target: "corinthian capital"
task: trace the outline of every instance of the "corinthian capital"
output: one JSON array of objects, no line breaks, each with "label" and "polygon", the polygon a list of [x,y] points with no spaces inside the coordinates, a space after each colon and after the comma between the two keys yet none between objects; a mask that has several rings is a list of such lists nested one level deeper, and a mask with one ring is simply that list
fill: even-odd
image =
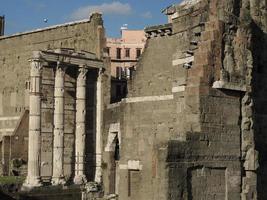
[{"label": "corinthian capital", "polygon": [[66,66],[64,66],[61,62],[57,62],[56,73],[57,75],[61,75],[64,76],[66,70]]},{"label": "corinthian capital", "polygon": [[34,76],[40,74],[43,66],[43,61],[40,59],[30,59],[29,62],[30,62],[31,70],[31,76]]},{"label": "corinthian capital", "polygon": [[99,68],[98,74],[99,76],[103,74],[105,70],[103,69],[105,68]]},{"label": "corinthian capital", "polygon": [[82,67],[81,65],[78,71],[79,72],[78,75],[77,81],[85,81],[86,79],[86,75],[88,71],[88,69],[86,69],[84,65]]}]

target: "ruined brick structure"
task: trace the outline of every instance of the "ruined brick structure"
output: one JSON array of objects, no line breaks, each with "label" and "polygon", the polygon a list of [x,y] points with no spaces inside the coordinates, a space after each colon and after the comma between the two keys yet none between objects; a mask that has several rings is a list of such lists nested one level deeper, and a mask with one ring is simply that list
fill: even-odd
[{"label": "ruined brick structure", "polygon": [[[34,151],[29,151],[30,160],[26,155],[16,155],[28,160],[28,176],[25,186],[39,190],[24,194],[28,200],[31,194],[36,199],[64,199],[72,199],[167,200],[193,200],[197,199],[214,200],[247,200],[266,199],[267,154],[266,141],[266,90],[267,36],[266,1],[252,0],[185,0],[181,4],[168,7],[163,12],[168,15],[170,23],[146,28],[147,43],[138,64],[136,74],[128,83],[128,96],[117,103],[110,103],[110,60],[102,53],[105,46],[102,22],[99,14],[92,15],[90,20],[53,27],[23,34],[0,38],[0,47],[6,51],[0,51],[0,59],[2,72],[0,81],[1,97],[0,111],[1,135],[10,137],[2,141],[2,160],[8,163],[10,153],[4,144],[16,142],[13,137],[18,137],[20,142],[16,143],[20,149],[27,149],[27,142],[19,138],[23,135]],[[31,102],[30,107],[24,98],[30,91]],[[89,71],[86,76],[78,76],[84,69]],[[29,124],[25,122],[29,116],[33,119]],[[69,191],[78,195],[63,195]],[[41,187],[44,183],[56,186]],[[31,58],[31,70],[27,58]],[[69,187],[57,187],[66,183]],[[42,65],[43,72],[38,71]],[[9,168],[7,163],[3,168]],[[87,113],[85,118],[83,110]],[[42,142],[37,142],[40,137]]]},{"label": "ruined brick structure", "polygon": [[[81,165],[86,162],[87,166],[84,170],[89,182],[95,180],[96,157],[96,128],[95,124],[96,112],[96,90],[99,71],[103,66],[103,56],[102,52],[105,43],[102,17],[98,14],[93,14],[89,19],[13,35],[0,37],[0,43],[1,49],[0,54],[1,66],[0,96],[1,150],[2,170],[4,175],[12,174],[14,169],[10,163],[15,160],[23,160],[27,165],[28,157],[28,144],[30,148],[29,152],[28,175],[33,180],[27,180],[30,186],[38,186],[38,181],[44,182],[50,182],[54,173],[63,177],[66,182],[72,181],[75,175],[74,171],[80,171]],[[85,120],[87,121],[85,129],[87,135],[85,152],[87,156],[83,159],[75,147],[75,135],[78,123],[82,123]],[[83,67],[86,72],[80,77],[85,77],[86,91],[81,91],[76,98],[76,91],[84,84],[77,81]],[[61,161],[61,167],[60,172],[54,172],[56,162],[59,166]],[[80,102],[86,99],[86,105],[82,108],[83,103],[79,103],[78,109],[76,105],[80,98]],[[85,115],[86,119],[76,115],[77,110]],[[21,175],[25,175],[25,166],[22,171],[18,170]],[[60,153],[55,152],[55,149],[62,149]],[[61,138],[56,140],[56,135]],[[29,168],[32,164],[36,167]],[[54,181],[56,185],[60,181]],[[84,125],[80,124],[78,129]],[[58,116],[62,116],[60,120]]]},{"label": "ruined brick structure", "polygon": [[104,184],[105,192],[118,194],[119,199],[156,199],[160,200],[195,199],[266,199],[266,142],[265,130],[266,126],[265,95],[266,88],[265,69],[267,56],[266,45],[266,30],[267,26],[266,11],[267,1],[229,0],[224,1],[216,0],[188,0],[179,5],[168,7],[164,12],[170,16],[170,23],[146,28],[148,39],[145,50],[138,64],[136,75],[129,84],[128,96],[119,103],[109,105],[104,114],[105,131],[104,136]]}]

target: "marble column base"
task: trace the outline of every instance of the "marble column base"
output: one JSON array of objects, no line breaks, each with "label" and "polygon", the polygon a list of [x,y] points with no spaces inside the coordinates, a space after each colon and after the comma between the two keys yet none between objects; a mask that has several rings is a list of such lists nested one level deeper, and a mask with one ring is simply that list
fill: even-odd
[{"label": "marble column base", "polygon": [[101,167],[96,167],[95,176],[95,182],[100,183],[102,182],[102,173],[101,169],[102,171]]},{"label": "marble column base", "polygon": [[43,186],[42,182],[40,178],[40,177],[27,176],[27,177],[24,183],[23,182],[22,190],[25,189],[25,190],[30,189],[37,187],[39,187]]},{"label": "marble column base", "polygon": [[66,183],[66,182],[63,176],[61,177],[53,177],[51,182],[53,186],[54,185],[65,185]]},{"label": "marble column base", "polygon": [[74,179],[74,183],[78,185],[81,185],[87,183],[87,180],[85,175],[75,175]]}]

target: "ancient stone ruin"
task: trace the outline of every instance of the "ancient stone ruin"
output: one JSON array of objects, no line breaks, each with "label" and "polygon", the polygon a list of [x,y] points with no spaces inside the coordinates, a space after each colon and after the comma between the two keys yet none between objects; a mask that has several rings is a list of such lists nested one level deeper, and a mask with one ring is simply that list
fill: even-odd
[{"label": "ancient stone ruin", "polygon": [[[87,73],[98,73],[95,91],[96,101],[101,102],[101,75],[103,67],[102,61],[98,60],[94,54],[83,52],[75,52],[69,49],[60,49],[52,51],[40,51],[34,52],[33,58],[31,59],[30,82],[31,83],[29,97],[29,123],[28,172],[26,181],[24,187],[37,187],[42,185],[41,180],[41,167],[50,162],[53,164],[49,167],[52,171],[46,171],[47,174],[52,174],[52,185],[66,184],[65,176],[71,176],[73,171],[69,169],[63,164],[68,160],[72,163],[73,156],[64,151],[66,143],[64,140],[66,137],[66,132],[71,132],[75,131],[75,145],[74,184],[81,184],[87,182],[85,174],[85,161],[86,125],[87,118],[86,117],[86,97],[93,94],[87,94]],[[42,145],[40,145],[41,138],[44,133],[52,133],[53,142],[53,146],[51,150],[53,159],[41,156]],[[54,120],[52,123],[48,123],[43,118],[47,115]],[[96,118],[99,118],[102,111],[96,108]],[[65,91],[68,87],[70,98],[66,98]],[[65,76],[72,76],[76,74],[77,78],[71,77],[71,83]],[[96,134],[99,134],[99,130],[96,130]],[[73,87],[76,81],[76,88]],[[50,93],[54,87],[54,92]],[[96,176],[96,180],[100,179]],[[44,96],[45,92],[48,95]],[[74,109],[76,112],[74,116]]]},{"label": "ancient stone ruin", "polygon": [[103,24],[100,14],[93,14],[90,19],[14,35],[0,37],[0,66],[2,71],[0,82],[0,117],[2,140],[2,167],[4,175],[11,171],[9,161],[20,158],[27,161],[27,177],[23,187],[25,191],[19,193],[22,199],[68,199],[171,200],[226,200],[247,200],[266,199],[267,153],[266,143],[267,111],[265,107],[267,88],[266,70],[267,56],[267,2],[256,0],[189,0],[162,10],[170,19],[168,24],[146,27],[147,42],[145,49],[137,65],[135,75],[128,82],[127,97],[116,103],[110,103],[110,60],[105,52],[105,38]]}]

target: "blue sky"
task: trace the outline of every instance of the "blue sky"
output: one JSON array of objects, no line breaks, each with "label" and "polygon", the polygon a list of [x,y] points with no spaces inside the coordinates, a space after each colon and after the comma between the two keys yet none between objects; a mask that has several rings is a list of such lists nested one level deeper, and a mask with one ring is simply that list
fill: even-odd
[{"label": "blue sky", "polygon": [[[167,17],[161,13],[161,10],[169,5],[179,3],[181,0],[119,0],[115,1],[111,0],[0,0],[0,15],[6,15],[6,29],[5,34],[9,35],[14,33],[26,31],[34,29],[81,19],[88,18],[89,12],[93,10],[97,10],[102,11],[106,30],[108,36],[117,37],[119,34],[120,27],[124,24],[128,24],[128,29],[143,29],[145,26],[166,23]],[[48,19],[47,23],[43,22],[46,17]]]}]

